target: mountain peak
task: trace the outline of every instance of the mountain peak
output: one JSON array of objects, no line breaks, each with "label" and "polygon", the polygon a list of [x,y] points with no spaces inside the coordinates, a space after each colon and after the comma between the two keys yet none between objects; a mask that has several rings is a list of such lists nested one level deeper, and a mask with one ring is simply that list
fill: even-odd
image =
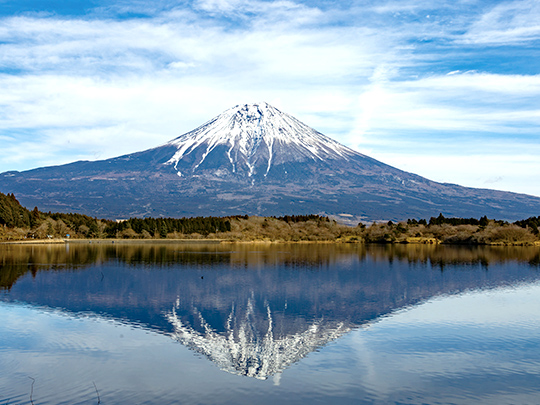
[{"label": "mountain peak", "polygon": [[215,169],[219,160],[220,170],[251,177],[257,174],[267,176],[273,166],[290,162],[300,162],[308,160],[348,159],[348,157],[359,154],[318,132],[291,116],[264,102],[238,105],[226,111],[199,127],[171,141],[167,145],[176,146],[177,151],[167,163],[173,165],[180,176],[194,174],[205,169]]},{"label": "mountain peak", "polygon": [[241,117],[247,117],[262,116],[274,114],[283,114],[278,109],[266,102],[262,101],[263,102],[259,102],[247,104],[240,104],[225,111],[224,114],[229,112],[237,115]]}]

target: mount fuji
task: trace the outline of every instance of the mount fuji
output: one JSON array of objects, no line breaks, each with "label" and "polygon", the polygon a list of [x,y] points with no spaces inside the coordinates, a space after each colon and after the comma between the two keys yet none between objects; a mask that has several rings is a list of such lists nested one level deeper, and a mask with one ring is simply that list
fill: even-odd
[{"label": "mount fuji", "polygon": [[44,211],[77,212],[104,218],[118,218],[152,216],[195,216],[319,214],[335,217],[345,222],[426,218],[442,213],[446,216],[475,217],[486,215],[491,218],[517,220],[540,214],[540,198],[521,194],[438,183],[387,165],[344,146],[266,103],[240,105],[228,110],[194,130],[153,149],[100,161],[80,161],[65,165],[40,168],[22,172],[7,172],[0,174],[0,192],[14,193],[22,204],[30,208],[37,206]]}]

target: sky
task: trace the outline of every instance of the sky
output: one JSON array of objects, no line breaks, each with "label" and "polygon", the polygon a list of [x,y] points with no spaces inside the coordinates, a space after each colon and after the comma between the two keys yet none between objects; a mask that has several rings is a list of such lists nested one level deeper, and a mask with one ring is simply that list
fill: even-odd
[{"label": "sky", "polygon": [[0,0],[0,172],[61,164],[79,160],[105,159],[158,146],[200,125],[237,104],[265,101],[351,148],[393,166],[436,181],[540,195],[540,2],[536,0],[506,1],[489,0],[310,0],[191,0],[183,1],[161,0]]}]

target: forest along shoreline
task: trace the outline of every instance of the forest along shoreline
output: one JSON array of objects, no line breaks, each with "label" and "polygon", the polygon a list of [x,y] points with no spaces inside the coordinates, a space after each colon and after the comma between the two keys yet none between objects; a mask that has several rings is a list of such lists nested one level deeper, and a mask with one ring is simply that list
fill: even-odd
[{"label": "forest along shoreline", "polygon": [[0,245],[43,245],[66,244],[70,243],[73,244],[148,244],[153,244],[157,243],[164,244],[196,244],[213,245],[227,242],[222,240],[208,239],[74,239],[71,238],[67,239],[32,239],[1,241],[0,239]]},{"label": "forest along shoreline", "polygon": [[338,243],[377,243],[428,244],[540,246],[540,217],[533,217],[512,223],[488,218],[446,218],[443,214],[429,219],[410,219],[406,221],[365,224],[360,223],[356,226],[343,225],[325,216],[315,215],[290,215],[279,217],[265,217],[242,215],[221,217],[167,218],[133,218],[122,220],[97,219],[82,214],[41,212],[37,207],[31,211],[20,205],[14,195],[0,193],[0,243],[50,244],[61,243],[122,243],[133,242],[142,243],[251,243],[255,242],[272,243],[308,243],[315,242]]}]

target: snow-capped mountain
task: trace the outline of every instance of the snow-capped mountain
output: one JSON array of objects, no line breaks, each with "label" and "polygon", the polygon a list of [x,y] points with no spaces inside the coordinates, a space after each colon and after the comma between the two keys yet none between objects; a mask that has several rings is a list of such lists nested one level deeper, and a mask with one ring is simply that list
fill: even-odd
[{"label": "snow-capped mountain", "polygon": [[[175,146],[178,150],[167,163],[173,165],[179,176],[196,174],[208,170],[215,170],[216,174],[235,174],[250,177],[267,177],[272,170],[283,170],[283,164],[290,162],[299,162],[311,160],[320,161],[348,158],[359,154],[323,135],[292,117],[265,103],[240,105],[230,109],[196,129],[171,141],[167,145]],[[225,156],[228,161],[222,162]]]},{"label": "snow-capped mountain", "polygon": [[8,172],[0,174],[0,192],[14,193],[22,204],[31,208],[36,206],[45,211],[78,212],[98,217],[123,218],[134,216],[192,216],[316,214],[335,216],[344,221],[401,220],[409,218],[428,218],[442,213],[446,216],[475,217],[486,215],[492,218],[511,220],[522,219],[540,214],[540,198],[526,195],[437,183],[416,175],[402,171],[354,151],[324,135],[266,103],[240,105],[228,110],[194,130],[153,149],[101,161],[82,161],[60,166],[40,168],[23,172]]}]

